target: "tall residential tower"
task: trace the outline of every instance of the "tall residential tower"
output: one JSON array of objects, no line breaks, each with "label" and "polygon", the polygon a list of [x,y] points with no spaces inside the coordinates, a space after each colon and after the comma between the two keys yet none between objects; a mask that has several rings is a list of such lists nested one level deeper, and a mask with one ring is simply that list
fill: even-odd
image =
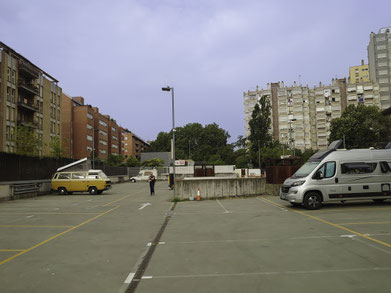
[{"label": "tall residential tower", "polygon": [[370,35],[370,41],[368,47],[368,53],[369,69],[370,79],[379,83],[380,88],[381,109],[386,109],[391,107],[391,88],[390,90],[391,82],[391,27],[387,27],[385,28],[381,28],[377,34],[372,32]]}]

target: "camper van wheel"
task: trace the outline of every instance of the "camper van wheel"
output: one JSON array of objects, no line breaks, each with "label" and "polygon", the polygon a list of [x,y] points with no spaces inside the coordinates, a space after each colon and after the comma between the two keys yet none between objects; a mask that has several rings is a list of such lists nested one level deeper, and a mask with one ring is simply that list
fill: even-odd
[{"label": "camper van wheel", "polygon": [[91,187],[89,188],[89,192],[92,196],[93,195],[97,194],[97,188],[95,187]]},{"label": "camper van wheel", "polygon": [[137,181],[134,179],[129,180],[133,183]]},{"label": "camper van wheel", "polygon": [[62,195],[66,195],[67,193],[67,191],[65,187],[62,187],[58,188],[58,194]]},{"label": "camper van wheel", "polygon": [[316,192],[308,192],[304,197],[303,203],[307,210],[308,209],[312,210],[319,209],[322,205],[322,198],[320,194]]}]

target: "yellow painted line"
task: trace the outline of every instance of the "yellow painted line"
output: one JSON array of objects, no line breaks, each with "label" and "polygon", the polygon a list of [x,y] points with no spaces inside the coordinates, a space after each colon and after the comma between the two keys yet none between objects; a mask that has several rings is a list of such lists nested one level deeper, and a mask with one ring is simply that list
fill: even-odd
[{"label": "yellow painted line", "polygon": [[328,208],[322,211],[323,212],[338,212],[353,211],[357,212],[366,211],[372,211],[385,210],[383,211],[391,210],[391,208],[383,208],[379,207],[367,208],[359,208],[361,207],[354,208],[340,207],[342,208],[334,209]]},{"label": "yellow painted line", "polygon": [[339,223],[336,225],[358,225],[373,224],[390,224],[391,222],[391,221],[386,221],[382,222],[363,222],[347,223]]},{"label": "yellow painted line", "polygon": [[68,225],[69,226],[63,225],[59,226],[51,225],[0,225],[0,228],[69,228],[74,226]]},{"label": "yellow painted line", "polygon": [[1,265],[11,260],[28,252],[43,245],[44,244],[65,234],[82,226],[116,209],[120,207],[118,206],[115,207],[94,217],[85,221],[82,223],[78,225],[68,229],[45,240],[39,243],[8,258],[2,261],[0,261],[0,265]]},{"label": "yellow painted line", "polygon": [[7,215],[7,216],[10,215],[95,215],[98,213],[58,213],[40,212],[26,212],[20,213],[22,212],[16,213],[1,213],[0,211],[0,216]]},{"label": "yellow painted line", "polygon": [[129,195],[125,196],[119,199],[108,203],[102,206],[107,206],[122,200],[131,196],[132,195]]},{"label": "yellow painted line", "polygon": [[14,252],[25,251],[23,249],[0,249],[0,252]]},{"label": "yellow painted line", "polygon": [[260,199],[270,204],[280,207],[286,208],[294,212],[305,216],[321,222],[332,226],[349,232],[356,235],[360,236],[369,240],[385,246],[391,248],[391,244],[381,241],[358,232],[342,226],[338,224],[335,224],[330,222],[311,215],[305,213],[279,204],[275,203],[272,201],[262,198]]}]

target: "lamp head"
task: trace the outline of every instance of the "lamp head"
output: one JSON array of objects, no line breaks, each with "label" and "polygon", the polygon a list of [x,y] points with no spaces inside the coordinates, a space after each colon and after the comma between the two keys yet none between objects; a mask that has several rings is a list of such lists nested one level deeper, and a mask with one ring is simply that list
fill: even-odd
[{"label": "lamp head", "polygon": [[170,91],[171,89],[168,85],[167,87],[163,87],[162,90],[163,91]]}]

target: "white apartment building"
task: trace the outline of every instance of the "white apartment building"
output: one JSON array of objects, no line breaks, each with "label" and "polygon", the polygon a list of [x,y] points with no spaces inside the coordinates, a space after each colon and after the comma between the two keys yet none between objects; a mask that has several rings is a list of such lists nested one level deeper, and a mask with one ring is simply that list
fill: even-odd
[{"label": "white apartment building", "polygon": [[377,34],[372,32],[370,35],[370,41],[368,47],[369,75],[371,80],[378,82],[380,86],[381,109],[386,109],[391,107],[391,39],[391,27],[387,27],[385,28],[381,28]]},{"label": "white apartment building", "polygon": [[244,124],[246,137],[250,136],[249,122],[255,105],[263,95],[269,99],[272,108],[271,115],[272,125],[270,130],[275,140],[279,140],[280,143],[290,145],[291,142],[294,147],[303,150],[307,148],[318,149],[326,149],[330,132],[330,123],[332,119],[340,117],[343,111],[348,105],[353,104],[363,103],[367,105],[375,105],[380,108],[380,104],[379,85],[373,81],[362,83],[350,84],[346,84],[346,79],[333,79],[331,85],[320,85],[311,89],[307,86],[297,85],[289,86],[285,86],[283,82],[267,84],[266,89],[260,89],[257,87],[255,91],[249,91],[244,94]]}]

